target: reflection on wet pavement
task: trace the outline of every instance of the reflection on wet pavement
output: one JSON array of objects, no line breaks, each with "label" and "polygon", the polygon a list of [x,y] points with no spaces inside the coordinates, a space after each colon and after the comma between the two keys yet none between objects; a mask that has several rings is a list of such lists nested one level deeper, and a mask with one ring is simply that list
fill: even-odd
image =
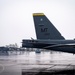
[{"label": "reflection on wet pavement", "polygon": [[14,75],[24,75],[28,72],[29,73],[35,72],[33,73],[47,72],[51,73],[52,72],[56,72],[66,70],[75,70],[75,55],[67,53],[52,52],[48,51],[43,51],[40,53],[35,53],[35,51],[8,51],[6,52],[0,52],[0,75],[11,75],[9,74]]}]

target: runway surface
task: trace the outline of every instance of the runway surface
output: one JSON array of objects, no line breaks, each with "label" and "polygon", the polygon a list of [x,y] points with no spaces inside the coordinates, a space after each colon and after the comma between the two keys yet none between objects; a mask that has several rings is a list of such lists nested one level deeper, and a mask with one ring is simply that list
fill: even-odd
[{"label": "runway surface", "polygon": [[73,75],[71,74],[75,75],[75,55],[68,53],[50,52],[52,51],[41,51],[41,53],[35,53],[35,51],[8,51],[6,52],[5,50],[4,52],[0,52],[0,75],[39,75],[37,74],[44,75],[52,75],[50,74],[55,75],[61,75],[59,74],[63,75],[61,74],[65,75],[63,74],[68,75]]}]

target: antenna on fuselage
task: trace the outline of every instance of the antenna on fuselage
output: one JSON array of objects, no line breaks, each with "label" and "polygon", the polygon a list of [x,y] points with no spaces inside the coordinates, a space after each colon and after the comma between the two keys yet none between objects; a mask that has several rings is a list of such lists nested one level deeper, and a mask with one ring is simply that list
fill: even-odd
[{"label": "antenna on fuselage", "polygon": [[31,40],[35,40],[32,38],[31,36]]}]

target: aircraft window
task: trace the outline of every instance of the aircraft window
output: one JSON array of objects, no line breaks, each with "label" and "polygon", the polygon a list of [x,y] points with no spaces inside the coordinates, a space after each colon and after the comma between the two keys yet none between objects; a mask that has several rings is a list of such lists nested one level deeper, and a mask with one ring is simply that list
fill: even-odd
[{"label": "aircraft window", "polygon": [[28,42],[31,42],[31,40],[28,40]]},{"label": "aircraft window", "polygon": [[34,40],[31,40],[31,42],[34,42]]}]

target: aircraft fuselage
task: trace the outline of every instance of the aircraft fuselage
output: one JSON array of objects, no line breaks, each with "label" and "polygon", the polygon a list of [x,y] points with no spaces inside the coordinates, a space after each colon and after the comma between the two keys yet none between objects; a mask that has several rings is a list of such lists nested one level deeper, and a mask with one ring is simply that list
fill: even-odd
[{"label": "aircraft fuselage", "polygon": [[[75,40],[23,40],[22,43],[22,47],[31,48],[36,48],[45,49],[57,51],[67,52],[71,53],[75,53],[75,45],[72,44],[75,44]],[[65,43],[66,45],[64,48]],[[68,44],[68,45],[67,46],[67,44]],[[71,45],[70,46],[70,44],[71,44]],[[48,46],[49,46],[49,47],[48,48]]]}]

